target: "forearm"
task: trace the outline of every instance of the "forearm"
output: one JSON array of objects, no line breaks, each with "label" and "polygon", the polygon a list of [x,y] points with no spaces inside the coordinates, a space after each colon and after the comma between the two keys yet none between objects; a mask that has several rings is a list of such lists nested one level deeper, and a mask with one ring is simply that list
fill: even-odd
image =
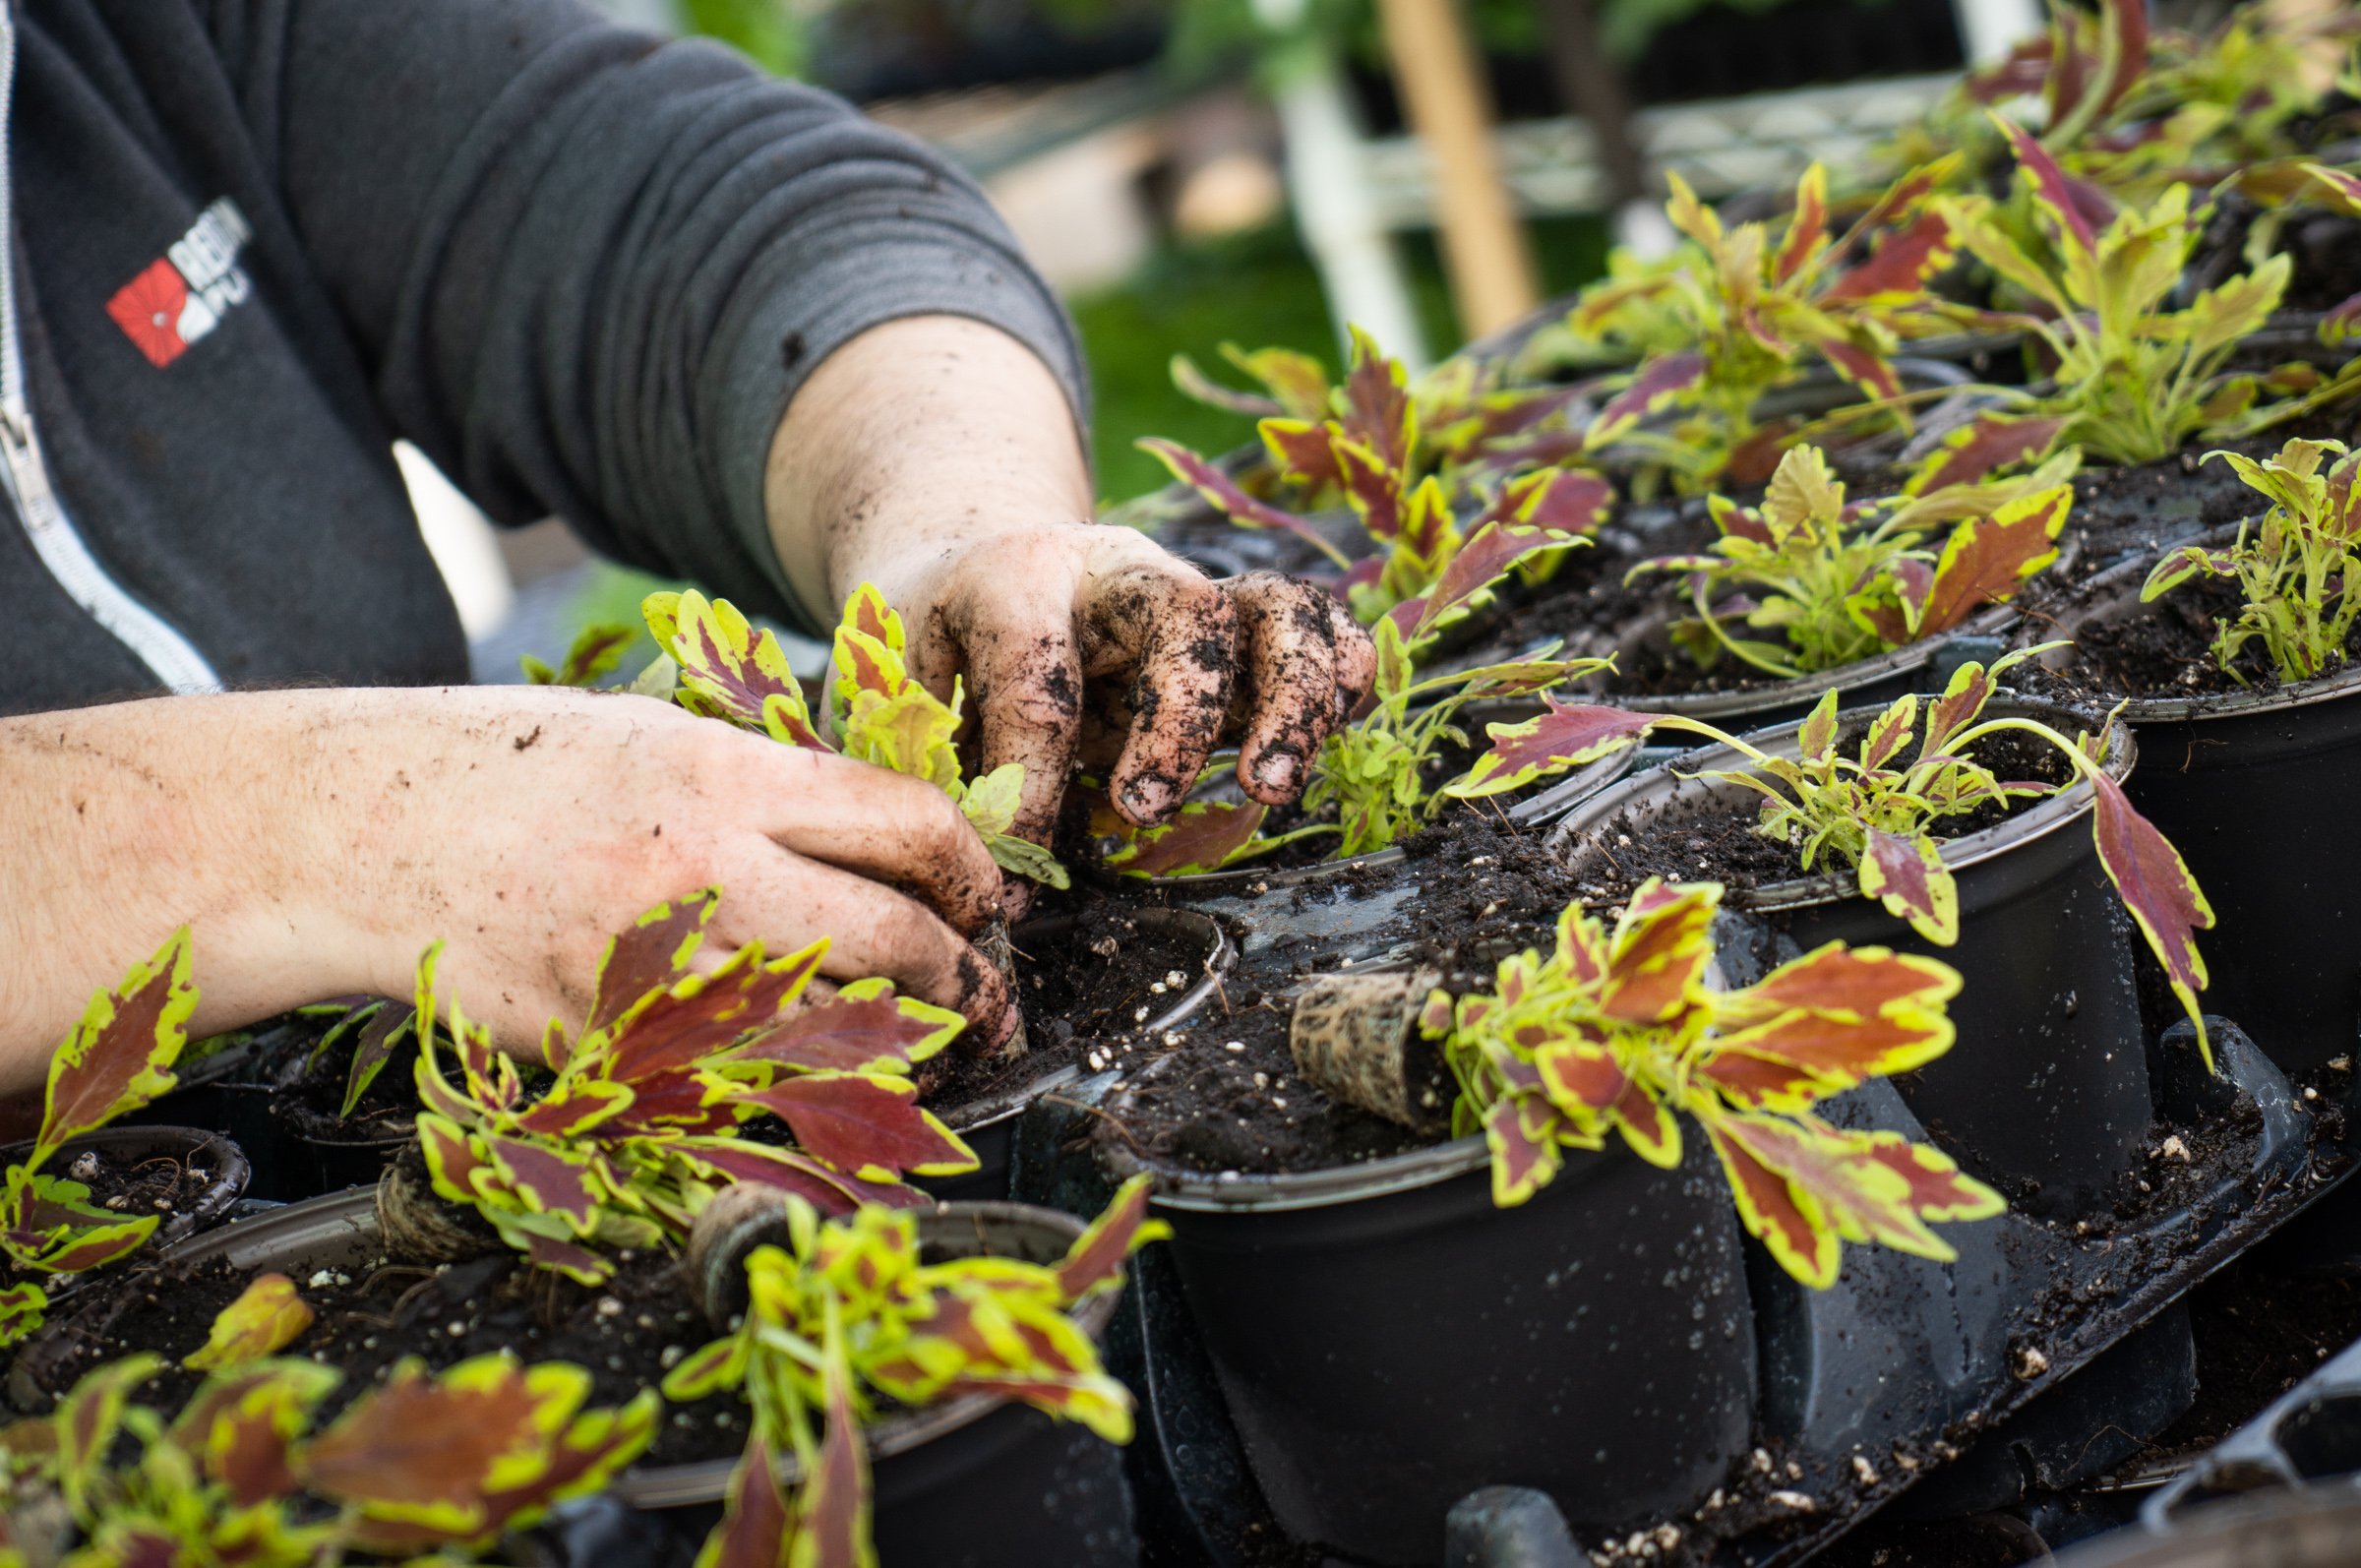
[{"label": "forearm", "polygon": [[1030,349],[998,329],[963,318],[908,318],[870,330],[827,358],[799,392],[772,441],[764,491],[773,545],[805,608],[825,624],[855,585],[941,556],[962,541],[1088,519],[1093,510],[1088,468],[1073,412],[1058,377]]},{"label": "forearm", "polygon": [[305,951],[318,876],[300,833],[305,713],[323,694],[264,694],[163,698],[0,720],[0,1095],[35,1088],[46,1071],[48,1051],[72,1029],[95,989],[112,985],[183,924],[192,927],[200,1005],[191,1027],[198,1034],[216,1032],[337,992],[332,955]]}]

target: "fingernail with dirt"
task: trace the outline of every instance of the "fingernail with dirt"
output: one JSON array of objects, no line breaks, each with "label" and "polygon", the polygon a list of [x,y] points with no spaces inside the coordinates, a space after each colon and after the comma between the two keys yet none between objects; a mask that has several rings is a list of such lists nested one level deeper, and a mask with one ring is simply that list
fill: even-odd
[{"label": "fingernail with dirt", "polygon": [[1275,747],[1267,751],[1257,769],[1257,775],[1263,788],[1269,791],[1291,793],[1296,789],[1300,770],[1300,758],[1293,747]]},{"label": "fingernail with dirt", "polygon": [[1134,818],[1149,821],[1159,820],[1170,812],[1175,803],[1175,796],[1171,785],[1161,778],[1145,777],[1134,781],[1124,788],[1125,803]]}]

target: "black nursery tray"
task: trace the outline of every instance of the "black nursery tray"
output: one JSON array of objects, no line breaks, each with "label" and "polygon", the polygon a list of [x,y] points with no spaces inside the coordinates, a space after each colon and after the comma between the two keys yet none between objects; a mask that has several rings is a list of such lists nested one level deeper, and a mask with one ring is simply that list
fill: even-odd
[{"label": "black nursery tray", "polygon": [[[1719,1488],[1687,1517],[1633,1521],[1611,1538],[1583,1538],[1563,1568],[1672,1561],[1725,1568],[1778,1568],[1803,1562],[1962,1455],[2010,1416],[2058,1387],[2346,1178],[2354,1161],[2341,1078],[2333,1091],[2300,1092],[2232,1022],[2208,1020],[2220,1074],[2206,1075],[2187,1023],[2165,1034],[2156,1056],[2159,1113],[2143,1193],[2130,1183],[2112,1212],[2053,1221],[2012,1212],[1990,1222],[1946,1229],[1960,1258],[1948,1265],[1869,1246],[1848,1246],[1841,1280],[1822,1294],[1802,1290],[1758,1255],[1750,1271],[1764,1369],[1755,1442]],[[1135,1294],[1109,1347],[1143,1399],[1135,1478],[1145,1538],[1167,1543],[1158,1561],[1222,1568],[1339,1568],[1347,1560],[1285,1539],[1264,1509],[1172,1273],[1154,1249],[1140,1259]],[[1018,1188],[1078,1201],[1096,1177],[1067,1151],[1116,1073],[1079,1084],[1019,1130]],[[1892,1087],[1879,1081],[1829,1105],[1833,1119],[1926,1136]],[[1560,1557],[1527,1546],[1519,1568],[1556,1568]]]}]

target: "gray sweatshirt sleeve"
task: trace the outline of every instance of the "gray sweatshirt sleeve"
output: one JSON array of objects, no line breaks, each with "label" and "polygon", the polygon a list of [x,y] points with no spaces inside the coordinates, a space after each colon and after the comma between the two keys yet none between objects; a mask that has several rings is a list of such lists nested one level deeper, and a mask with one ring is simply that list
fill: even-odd
[{"label": "gray sweatshirt sleeve", "polygon": [[816,90],[766,79],[730,52],[698,41],[664,43],[606,24],[572,0],[215,0],[215,32],[299,232],[357,336],[389,417],[502,521],[563,514],[596,547],[627,562],[699,580],[769,613],[805,621],[768,543],[761,490],[769,440],[802,380],[838,345],[883,321],[936,312],[983,320],[1031,346],[1083,407],[1083,370],[1070,325],[978,190],[944,158]]}]

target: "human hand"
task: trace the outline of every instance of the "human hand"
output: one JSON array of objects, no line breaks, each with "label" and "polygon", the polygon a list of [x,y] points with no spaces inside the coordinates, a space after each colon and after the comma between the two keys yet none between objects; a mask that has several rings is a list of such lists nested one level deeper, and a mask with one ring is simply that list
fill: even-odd
[{"label": "human hand", "polygon": [[955,677],[965,679],[986,768],[1016,760],[1026,767],[1016,833],[1046,841],[1075,763],[1108,767],[1116,810],[1146,826],[1177,811],[1214,748],[1237,739],[1245,793],[1270,805],[1295,798],[1321,742],[1363,698],[1374,678],[1374,648],[1338,603],[1320,590],[1267,573],[1216,583],[1132,530],[1089,523],[1091,490],[1072,414],[1058,380],[1028,348],[994,329],[968,320],[918,317],[873,329],[832,353],[798,392],[773,441],[766,495],[775,548],[808,606],[829,615],[863,581],[874,582],[906,622],[912,672],[946,698]]},{"label": "human hand", "polygon": [[88,997],[186,923],[193,931],[200,996],[192,1033],[215,1034],[327,996],[410,994],[415,961],[433,940],[447,939],[443,971],[463,1005],[510,1051],[531,1051],[549,1018],[582,1019],[607,938],[656,904],[717,884],[724,894],[695,964],[708,971],[750,938],[778,954],[828,936],[823,977],[888,976],[905,992],[965,1013],[971,1050],[1003,1043],[1014,1021],[1003,980],[963,938],[999,910],[999,869],[957,809],[934,787],[837,756],[786,748],[638,696],[525,688],[312,691],[158,698],[0,721],[0,935],[9,950],[44,956],[0,972],[0,1095],[39,1083],[50,1045],[69,1031]]},{"label": "human hand", "polygon": [[696,961],[707,968],[752,938],[777,953],[829,937],[821,975],[839,981],[882,974],[906,993],[963,1012],[978,1044],[999,1044],[1012,1024],[1002,977],[963,939],[999,913],[999,872],[956,807],[935,787],[837,756],[776,745],[641,697],[524,688],[286,694],[333,698],[312,740],[326,792],[312,807],[322,865],[338,872],[324,943],[352,974],[348,991],[406,995],[410,966],[428,941],[448,937],[442,972],[465,1006],[507,1046],[535,1043],[547,1019],[584,1017],[605,939],[653,905],[715,884],[723,894]]},{"label": "human hand", "polygon": [[1017,833],[1039,838],[1053,828],[1067,779],[1077,763],[1105,771],[1116,810],[1139,826],[1153,825],[1177,811],[1217,747],[1238,743],[1240,785],[1252,799],[1279,806],[1299,795],[1318,746],[1369,691],[1374,669],[1373,646],[1339,602],[1316,587],[1268,573],[1215,582],[1134,531],[1082,523],[1053,524],[984,533],[940,554],[873,564],[869,573],[909,624],[913,674],[941,693],[962,676],[978,720],[984,769],[1018,761],[1026,770]]}]

